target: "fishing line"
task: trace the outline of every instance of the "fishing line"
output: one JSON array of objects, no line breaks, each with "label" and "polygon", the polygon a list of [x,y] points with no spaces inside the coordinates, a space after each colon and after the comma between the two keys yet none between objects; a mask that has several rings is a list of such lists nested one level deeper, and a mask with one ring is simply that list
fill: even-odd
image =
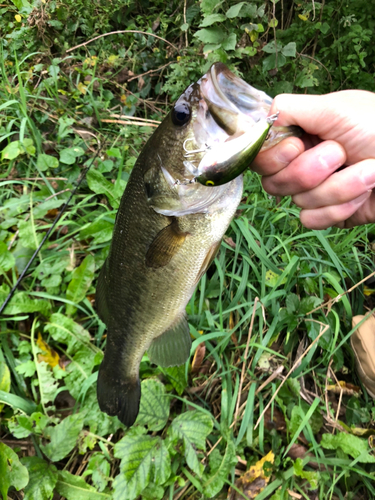
[{"label": "fishing line", "polygon": [[68,199],[62,207],[59,213],[51,226],[43,238],[41,242],[35,251],[30,259],[3,303],[0,308],[0,315],[2,315],[6,307],[23,279],[27,273],[32,263],[40,251],[42,247],[54,229],[56,225],[61,218],[77,191],[82,181],[85,177],[87,173],[102,150],[109,136],[109,132],[103,139],[102,146],[99,147],[93,158],[91,162],[83,171],[75,187],[71,193]]}]

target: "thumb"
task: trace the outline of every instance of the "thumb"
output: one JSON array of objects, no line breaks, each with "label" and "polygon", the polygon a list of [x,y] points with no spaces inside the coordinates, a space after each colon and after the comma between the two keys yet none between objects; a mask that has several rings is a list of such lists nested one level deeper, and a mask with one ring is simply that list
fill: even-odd
[{"label": "thumb", "polygon": [[332,139],[331,131],[335,129],[336,125],[341,123],[343,119],[341,111],[343,106],[339,106],[342,99],[342,92],[323,95],[309,95],[281,94],[275,97],[272,104],[270,114],[279,112],[279,116],[275,125],[280,126],[299,125],[307,134],[317,135],[322,139]]}]

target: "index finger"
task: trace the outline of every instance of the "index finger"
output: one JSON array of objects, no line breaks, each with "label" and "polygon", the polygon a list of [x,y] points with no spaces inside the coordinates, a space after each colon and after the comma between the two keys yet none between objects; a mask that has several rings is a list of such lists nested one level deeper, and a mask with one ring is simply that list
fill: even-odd
[{"label": "index finger", "polygon": [[252,169],[259,174],[268,176],[278,172],[284,168],[292,161],[305,151],[305,146],[302,140],[296,137],[291,137],[284,140],[275,146],[263,152],[259,153],[251,165]]}]

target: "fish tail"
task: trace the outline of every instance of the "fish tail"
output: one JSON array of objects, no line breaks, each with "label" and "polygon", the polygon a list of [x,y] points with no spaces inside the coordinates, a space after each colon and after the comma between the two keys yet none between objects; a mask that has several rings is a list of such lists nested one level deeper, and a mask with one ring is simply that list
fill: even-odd
[{"label": "fish tail", "polygon": [[99,373],[97,387],[97,394],[99,406],[101,410],[111,416],[117,416],[122,423],[128,427],[133,425],[138,415],[141,393],[140,381],[138,376],[132,377],[127,377],[113,359],[110,363],[106,363],[105,357],[100,368]]}]

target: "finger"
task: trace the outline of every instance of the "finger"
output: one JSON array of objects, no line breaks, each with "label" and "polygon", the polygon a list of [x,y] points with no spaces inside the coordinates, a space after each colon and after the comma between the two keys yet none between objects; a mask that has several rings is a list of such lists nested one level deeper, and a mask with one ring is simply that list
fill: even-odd
[{"label": "finger", "polygon": [[349,219],[366,201],[370,196],[372,192],[370,190],[356,199],[341,205],[335,205],[314,209],[303,209],[300,213],[300,220],[305,227],[312,229],[325,229],[332,226],[337,225]]},{"label": "finger", "polygon": [[271,175],[276,173],[283,169],[292,161],[305,151],[305,147],[303,141],[300,139],[295,137],[291,137],[284,140],[275,146],[263,152],[259,153],[251,165],[252,169],[259,174],[264,175]]},{"label": "finger", "polygon": [[375,188],[375,159],[368,159],[346,168],[329,176],[325,181],[315,188],[306,192],[293,196],[293,200],[296,205],[305,209],[312,209],[332,205],[340,205],[357,198],[371,189]]},{"label": "finger", "polygon": [[274,125],[278,126],[299,125],[307,134],[318,135],[323,139],[333,138],[332,133],[338,124],[342,123],[342,118],[337,111],[337,102],[342,97],[337,93],[322,95],[305,95],[281,94],[275,97],[271,106],[270,115],[279,111],[279,116]]},{"label": "finger", "polygon": [[299,155],[285,168],[273,175],[263,177],[262,182],[264,188],[269,194],[283,196],[288,195],[293,195],[313,189],[319,185],[341,166],[346,162],[346,154],[344,148],[339,144],[334,141],[325,141]]},{"label": "finger", "polygon": [[373,191],[370,196],[366,200],[356,211],[356,212],[342,223],[339,227],[350,228],[357,226],[371,223],[375,222],[375,194]]}]

